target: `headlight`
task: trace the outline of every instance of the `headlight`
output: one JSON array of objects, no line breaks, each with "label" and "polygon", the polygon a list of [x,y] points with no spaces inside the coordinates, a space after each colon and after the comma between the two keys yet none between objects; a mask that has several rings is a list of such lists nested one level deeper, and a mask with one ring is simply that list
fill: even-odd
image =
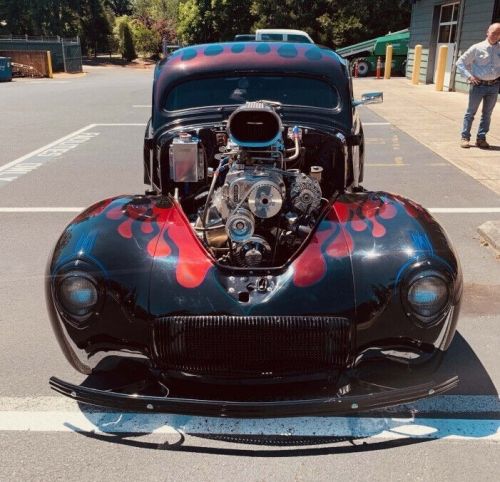
[{"label": "headlight", "polygon": [[88,274],[80,272],[69,272],[64,275],[58,286],[58,299],[63,308],[71,315],[78,317],[84,317],[90,314],[97,304],[99,299],[99,295],[96,283]]},{"label": "headlight", "polygon": [[427,275],[423,274],[410,283],[407,294],[408,303],[416,315],[423,321],[433,321],[436,316],[440,314],[447,304],[449,299],[449,293],[446,281],[442,278],[434,274]]}]

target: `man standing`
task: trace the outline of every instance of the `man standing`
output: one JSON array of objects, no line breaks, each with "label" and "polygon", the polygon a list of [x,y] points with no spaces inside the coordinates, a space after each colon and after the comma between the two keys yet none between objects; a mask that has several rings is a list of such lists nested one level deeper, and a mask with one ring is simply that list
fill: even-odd
[{"label": "man standing", "polygon": [[500,84],[500,23],[494,23],[488,28],[486,40],[473,45],[459,58],[456,65],[458,70],[470,83],[469,100],[467,110],[465,114],[461,136],[461,148],[470,148],[471,127],[474,117],[482,100],[482,113],[476,140],[476,146],[485,149],[490,147],[485,137],[489,130],[492,113],[497,101]]}]

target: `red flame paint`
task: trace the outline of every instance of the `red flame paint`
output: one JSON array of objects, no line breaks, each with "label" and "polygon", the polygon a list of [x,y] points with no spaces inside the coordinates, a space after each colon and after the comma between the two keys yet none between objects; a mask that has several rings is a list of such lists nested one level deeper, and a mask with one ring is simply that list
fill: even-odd
[{"label": "red flame paint", "polygon": [[339,221],[341,223],[346,223],[350,218],[353,211],[352,205],[346,203],[340,202],[336,202],[330,211],[329,216],[328,214],[328,219],[335,221]]},{"label": "red flame paint", "polygon": [[119,207],[111,209],[106,213],[106,217],[109,219],[113,220],[117,220],[123,217],[124,216],[121,205]]},{"label": "red flame paint", "polygon": [[127,239],[131,239],[133,237],[132,228],[133,219],[127,219],[127,220],[121,223],[118,228],[118,231],[121,236]]},{"label": "red flame paint", "polygon": [[148,254],[153,257],[166,257],[170,256],[171,252],[171,248],[165,240],[162,231],[161,231],[148,242],[147,249]]},{"label": "red flame paint", "polygon": [[354,214],[353,221],[352,219],[351,225],[352,229],[359,232],[363,231],[367,228],[367,224],[364,220],[360,219],[358,215]]},{"label": "red flame paint", "polygon": [[349,256],[352,250],[354,243],[351,236],[347,233],[342,234],[342,230],[339,230],[338,235],[334,239],[328,246],[325,251],[328,256],[335,258],[344,257]]},{"label": "red flame paint", "polygon": [[305,287],[313,285],[322,279],[326,272],[326,263],[323,255],[321,251],[322,244],[333,234],[335,227],[330,224],[327,230],[321,231],[315,233],[304,251],[293,264],[294,268],[294,273],[293,278],[294,284],[298,287]]},{"label": "red flame paint", "polygon": [[370,220],[371,220],[373,226],[372,229],[372,233],[373,237],[378,238],[385,236],[386,232],[386,228],[381,224],[377,221],[377,220],[374,215]]},{"label": "red flame paint", "polygon": [[393,205],[388,203],[384,203],[380,208],[379,212],[379,216],[382,218],[387,220],[395,217],[397,213],[396,207]]},{"label": "red flame paint", "polygon": [[174,242],[178,249],[178,254],[179,260],[176,267],[176,274],[177,282],[182,286],[186,288],[196,288],[203,282],[209,270],[213,265],[207,254],[193,234],[185,218],[176,206],[172,210],[172,217],[166,225],[166,230],[169,238]]}]

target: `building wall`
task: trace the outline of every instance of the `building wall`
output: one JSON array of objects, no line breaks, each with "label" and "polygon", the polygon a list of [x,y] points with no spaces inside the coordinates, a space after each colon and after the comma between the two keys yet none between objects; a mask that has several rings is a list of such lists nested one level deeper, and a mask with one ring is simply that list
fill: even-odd
[{"label": "building wall", "polygon": [[[436,46],[439,23],[440,6],[445,4],[454,3],[453,0],[416,0],[413,6],[410,27],[410,36],[407,69],[407,77],[411,77],[413,69],[414,47],[418,44],[423,45],[423,52],[420,73],[420,83],[432,83],[436,54]],[[462,28],[458,50],[459,55],[473,44],[485,39],[486,28],[493,22],[494,8],[498,9],[499,0],[465,0],[465,7]],[[462,77],[457,72],[455,83],[455,89],[461,91],[468,91],[468,85]]]},{"label": "building wall", "polygon": [[[462,28],[462,32],[459,45],[458,44],[459,55],[466,51],[470,46],[485,39],[486,37],[486,31],[488,27],[492,22],[495,0],[466,0],[465,6],[464,17]],[[455,90],[462,91],[468,91],[469,86],[464,78],[457,72],[455,86]]]},{"label": "building wall", "polygon": [[407,63],[407,75],[411,77],[413,67],[414,47],[419,44],[423,47],[422,61],[420,72],[420,82],[427,83],[432,83],[433,79],[434,65],[436,54],[435,43],[436,43],[439,20],[439,8],[444,3],[451,3],[440,0],[418,0],[413,4],[410,28],[409,57],[411,57],[411,67],[410,64],[410,59]]}]

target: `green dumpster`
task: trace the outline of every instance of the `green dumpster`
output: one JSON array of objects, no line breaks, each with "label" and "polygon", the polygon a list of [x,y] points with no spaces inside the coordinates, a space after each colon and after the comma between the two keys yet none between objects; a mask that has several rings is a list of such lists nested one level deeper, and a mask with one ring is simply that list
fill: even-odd
[{"label": "green dumpster", "polygon": [[12,79],[12,72],[11,59],[6,57],[0,57],[0,81],[11,81]]}]

